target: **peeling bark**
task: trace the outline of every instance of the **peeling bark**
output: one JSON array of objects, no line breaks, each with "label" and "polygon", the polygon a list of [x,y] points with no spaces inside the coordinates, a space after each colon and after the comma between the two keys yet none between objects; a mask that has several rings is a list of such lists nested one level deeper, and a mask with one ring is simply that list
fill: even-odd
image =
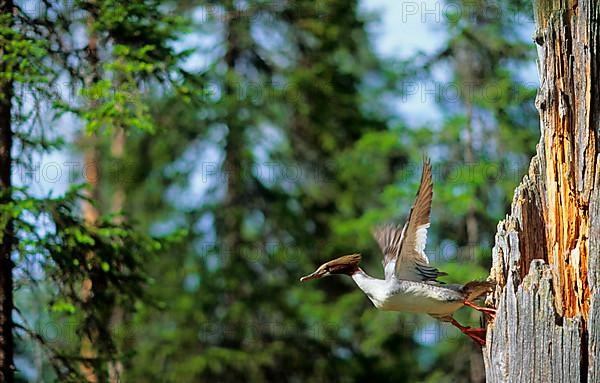
[{"label": "peeling bark", "polygon": [[598,281],[598,264],[600,256],[600,229],[598,136],[600,124],[600,65],[598,61],[600,3],[595,0],[534,1],[541,85],[536,101],[541,121],[541,138],[527,174],[515,192],[510,215],[498,224],[490,277],[498,283],[495,293],[487,300],[499,309],[496,319],[488,328],[487,346],[483,351],[488,382],[600,382],[600,343],[600,300],[595,292]]}]

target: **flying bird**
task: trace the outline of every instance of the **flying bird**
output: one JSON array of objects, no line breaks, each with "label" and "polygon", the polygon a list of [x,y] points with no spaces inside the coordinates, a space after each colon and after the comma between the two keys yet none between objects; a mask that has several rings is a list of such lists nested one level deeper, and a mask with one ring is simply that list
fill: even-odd
[{"label": "flying bird", "polygon": [[448,275],[431,266],[428,258],[424,251],[429,227],[433,188],[431,166],[429,160],[424,158],[421,181],[415,201],[404,226],[389,225],[379,226],[372,233],[383,253],[383,264],[385,279],[374,278],[365,273],[359,266],[361,254],[345,255],[322,264],[312,273],[301,278],[300,282],[336,274],[349,275],[378,309],[389,311],[397,311],[419,313],[425,313],[439,320],[450,323],[481,345],[485,345],[485,328],[474,328],[463,326],[453,318],[453,313],[463,306],[468,306],[484,313],[493,318],[495,314],[495,309],[477,306],[473,301],[492,289],[493,283],[483,281],[472,281],[463,285],[447,284],[437,281],[437,277]]}]

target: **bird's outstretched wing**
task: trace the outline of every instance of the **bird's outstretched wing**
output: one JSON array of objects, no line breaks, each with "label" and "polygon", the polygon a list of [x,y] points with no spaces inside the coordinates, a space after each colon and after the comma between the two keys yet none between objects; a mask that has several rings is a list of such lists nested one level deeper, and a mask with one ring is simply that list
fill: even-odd
[{"label": "bird's outstretched wing", "polygon": [[399,279],[417,281],[434,281],[438,277],[446,274],[429,265],[429,261],[424,251],[427,237],[427,230],[430,225],[430,215],[433,189],[431,167],[429,160],[425,158],[420,186],[416,198],[405,225],[401,230],[398,226],[389,225],[376,228],[373,234],[384,254],[383,262],[386,279],[393,276]]}]

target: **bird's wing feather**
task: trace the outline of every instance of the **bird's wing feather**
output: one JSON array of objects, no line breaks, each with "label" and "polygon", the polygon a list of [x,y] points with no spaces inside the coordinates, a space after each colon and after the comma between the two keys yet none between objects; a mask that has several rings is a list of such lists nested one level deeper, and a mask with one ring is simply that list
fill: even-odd
[{"label": "bird's wing feather", "polygon": [[417,281],[435,281],[437,277],[446,274],[429,265],[429,261],[424,251],[427,237],[427,230],[430,225],[430,216],[433,188],[430,160],[425,160],[419,189],[407,221],[402,230],[396,226],[385,226],[377,228],[373,233],[384,254],[383,262],[386,279],[394,275],[397,279]]},{"label": "bird's wing feather", "polygon": [[384,256],[382,262],[384,269],[386,279],[394,275],[396,262],[400,251],[402,240],[402,230],[398,227],[390,225],[376,227],[373,232],[373,235],[382,251]]}]

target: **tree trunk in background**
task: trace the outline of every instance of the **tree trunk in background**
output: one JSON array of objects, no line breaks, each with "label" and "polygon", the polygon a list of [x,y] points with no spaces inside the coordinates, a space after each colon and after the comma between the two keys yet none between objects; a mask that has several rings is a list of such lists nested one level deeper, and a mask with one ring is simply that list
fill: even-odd
[{"label": "tree trunk in background", "polygon": [[[94,201],[98,201],[99,195],[99,188],[98,183],[99,172],[96,170],[99,165],[98,159],[99,155],[95,143],[95,135],[89,137],[88,147],[84,155],[85,169],[87,170],[85,175],[89,188],[86,192],[88,198]],[[83,334],[81,341],[80,356],[84,359],[80,365],[80,371],[86,382],[97,383],[98,379],[94,366],[97,355],[94,345],[94,339],[98,334]],[[96,225],[100,213],[96,207],[88,201],[84,201],[82,205],[82,211],[85,222],[89,225]],[[80,295],[82,300],[86,302],[93,298],[92,295],[93,284],[90,278],[83,279]],[[90,259],[94,257],[93,253],[85,255]]]},{"label": "tree trunk in background", "polygon": [[[112,159],[116,161],[119,166],[119,171],[121,171],[121,166],[124,153],[126,140],[125,131],[123,127],[117,127],[112,142],[111,149]],[[123,183],[123,174],[117,174],[117,179],[111,202],[111,213],[120,214],[124,208],[126,196]],[[121,382],[124,370],[124,366],[121,360],[116,359],[108,362],[109,383],[117,383]],[[125,317],[125,309],[116,303],[112,310],[111,316],[109,320],[109,330],[114,331],[123,324]],[[114,222],[118,224],[124,223],[121,215],[118,215]]]},{"label": "tree trunk in background", "polygon": [[[13,351],[14,352],[12,311],[13,307],[13,282],[12,273],[13,267],[11,256],[14,243],[12,218],[0,216],[1,231],[0,236],[0,382],[13,382],[14,378]],[[13,136],[11,123],[13,86],[12,80],[5,79],[0,81],[0,205],[10,204],[11,198],[11,174],[12,158],[11,153]],[[0,15],[13,14],[13,1],[0,0]],[[10,71],[3,59],[4,51],[0,46],[0,74]]]},{"label": "tree trunk in background", "polygon": [[597,136],[600,122],[600,65],[598,61],[600,4],[595,0],[555,0],[534,2],[541,84],[536,103],[541,119],[541,139],[528,172],[515,192],[510,215],[498,225],[491,275],[499,284],[491,298],[498,310],[496,321],[488,329],[487,346],[483,351],[488,382],[600,382],[600,297],[594,293],[599,280],[600,240],[600,180]]},{"label": "tree trunk in background", "polygon": [[[100,173],[99,168],[100,164],[99,159],[98,141],[95,133],[88,137],[84,137],[82,141],[85,148],[84,158],[85,180],[89,187],[86,191],[86,195],[90,200],[98,202],[100,197],[99,185],[98,185]],[[94,346],[95,338],[98,336],[91,331],[88,333],[84,333],[81,340],[80,355],[83,360],[80,366],[80,371],[86,382],[95,383],[99,381],[96,369],[93,367],[97,365],[91,362],[97,358],[97,353]],[[100,77],[99,68],[99,61],[97,49],[97,38],[93,29],[93,16],[89,16],[87,23],[89,37],[87,51],[88,59],[91,65],[91,70],[84,82],[86,87],[91,86],[99,81]],[[82,206],[82,212],[86,224],[92,226],[96,225],[100,215],[98,208],[90,202],[84,200]],[[93,283],[90,278],[86,278],[83,282],[80,294],[83,301],[86,302],[93,298]],[[85,255],[90,259],[94,257],[93,253]],[[92,98],[90,107],[93,108],[95,102]]]}]

